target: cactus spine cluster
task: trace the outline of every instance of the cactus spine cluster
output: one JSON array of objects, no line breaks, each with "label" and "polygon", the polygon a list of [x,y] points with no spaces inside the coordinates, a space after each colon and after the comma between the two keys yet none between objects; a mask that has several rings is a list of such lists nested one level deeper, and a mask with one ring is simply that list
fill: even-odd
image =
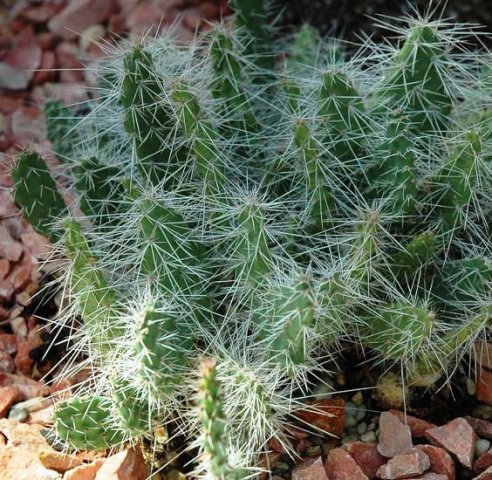
[{"label": "cactus spine cluster", "polygon": [[[95,373],[79,395],[58,405],[55,424],[58,435],[75,449],[102,449],[137,437],[174,418],[191,438],[197,438],[207,459],[206,473],[213,478],[236,478],[234,472],[254,471],[258,455],[273,435],[287,444],[281,430],[310,388],[309,377],[344,340],[359,341],[378,362],[400,365],[409,383],[445,375],[490,327],[492,311],[492,120],[490,54],[467,50],[468,28],[419,17],[398,28],[401,39],[395,44],[365,44],[357,51],[344,51],[341,45],[324,42],[309,28],[300,29],[290,48],[275,40],[267,23],[263,2],[235,0],[237,30],[220,25],[188,47],[179,45],[168,37],[127,46],[100,65],[100,100],[75,130],[62,126],[66,114],[53,104],[49,110],[59,114],[49,122],[52,140],[78,194],[76,203],[67,206],[40,157],[31,151],[20,154],[14,170],[15,198],[34,227],[58,244],[66,260],[62,273],[71,307],[64,315],[67,322],[77,308],[83,322],[76,336]],[[215,360],[203,366],[200,385],[195,381],[201,354]]]}]

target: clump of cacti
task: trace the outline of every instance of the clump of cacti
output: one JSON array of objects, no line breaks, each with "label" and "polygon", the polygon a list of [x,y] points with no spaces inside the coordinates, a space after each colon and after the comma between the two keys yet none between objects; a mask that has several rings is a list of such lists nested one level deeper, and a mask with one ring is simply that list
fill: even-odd
[{"label": "clump of cacti", "polygon": [[[90,114],[74,129],[66,123],[67,111],[50,120],[51,138],[77,193],[75,202],[67,206],[41,157],[33,152],[20,153],[14,170],[15,198],[34,227],[58,245],[69,308],[59,316],[61,324],[78,313],[83,321],[75,337],[94,373],[77,397],[58,404],[54,422],[58,435],[75,449],[104,449],[149,433],[156,426],[171,421],[199,443],[207,472],[212,478],[235,478],[254,473],[258,455],[273,436],[288,445],[284,427],[310,390],[310,381],[345,340],[358,341],[377,362],[400,365],[408,384],[425,385],[450,372],[478,337],[486,335],[491,322],[492,174],[492,86],[489,54],[467,50],[467,28],[419,17],[398,29],[400,41],[379,46],[367,43],[356,51],[320,39],[312,29],[302,28],[290,48],[272,39],[262,0],[235,1],[237,30],[219,25],[189,46],[178,45],[169,37],[127,45],[100,65],[98,95]],[[195,378],[202,354],[214,360],[202,367],[201,382]],[[49,111],[60,112],[60,105],[52,104]]]}]

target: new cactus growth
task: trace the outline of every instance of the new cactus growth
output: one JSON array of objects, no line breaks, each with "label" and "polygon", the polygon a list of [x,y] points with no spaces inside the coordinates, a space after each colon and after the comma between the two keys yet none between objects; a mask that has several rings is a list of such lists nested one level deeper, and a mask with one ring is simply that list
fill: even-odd
[{"label": "new cactus growth", "polygon": [[[60,438],[76,449],[102,449],[146,434],[159,424],[174,421],[200,446],[207,466],[196,470],[218,478],[243,478],[256,473],[258,456],[273,436],[289,447],[282,430],[311,388],[308,374],[320,368],[325,358],[338,352],[344,340],[358,341],[381,363],[399,366],[410,384],[421,384],[451,372],[477,339],[489,333],[492,312],[491,227],[492,160],[490,54],[467,50],[466,28],[424,18],[411,19],[396,44],[365,45],[349,55],[304,27],[290,46],[273,40],[262,0],[235,0],[237,30],[221,25],[186,47],[168,38],[140,41],[108,59],[99,67],[101,98],[77,129],[60,130],[59,122],[49,122],[50,134],[78,199],[69,206],[39,154],[27,151],[19,155],[14,171],[16,201],[36,229],[58,243],[57,256],[63,251],[68,265],[60,274],[67,294],[83,320],[77,337],[96,374],[74,399],[58,405],[55,426]],[[194,382],[201,356],[214,359],[202,366],[200,387]],[[60,321],[70,322],[74,307]]]}]

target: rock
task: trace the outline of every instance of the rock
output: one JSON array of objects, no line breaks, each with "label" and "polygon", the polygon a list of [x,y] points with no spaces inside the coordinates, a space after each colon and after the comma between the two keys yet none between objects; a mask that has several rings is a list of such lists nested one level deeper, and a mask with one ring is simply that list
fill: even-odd
[{"label": "rock", "polygon": [[489,440],[485,439],[479,439],[476,443],[475,447],[475,451],[474,453],[475,457],[478,457],[485,453],[490,449],[491,443]]},{"label": "rock", "polygon": [[426,454],[415,448],[413,448],[406,452],[395,456],[384,465],[380,467],[377,473],[378,478],[386,480],[406,479],[423,474],[430,466],[430,461]]},{"label": "rock", "polygon": [[361,468],[350,454],[342,448],[335,448],[329,452],[328,457],[325,463],[324,467],[329,480],[368,480],[368,478]]},{"label": "rock", "polygon": [[45,385],[22,375],[9,374],[0,372],[0,386],[16,385],[19,389],[19,400],[25,400],[37,397],[43,397],[49,395],[49,388]]},{"label": "rock", "polygon": [[36,143],[45,139],[47,134],[46,125],[44,115],[40,109],[33,107],[24,106],[12,113],[11,120],[11,125],[13,140],[20,145],[28,145],[31,143]]},{"label": "rock", "polygon": [[0,431],[8,441],[5,446],[0,447],[0,468],[2,480],[57,480],[61,479],[61,475],[57,472],[43,466],[39,459],[40,452],[54,452],[40,432],[38,428],[17,422],[12,420],[2,419],[0,422]]},{"label": "rock", "polygon": [[0,387],[0,419],[5,418],[11,407],[18,399],[19,395],[19,388],[14,385],[10,385],[12,386]]},{"label": "rock", "polygon": [[87,28],[92,25],[104,22],[112,12],[114,8],[114,2],[111,0],[79,0],[75,2],[71,2],[58,14],[49,21],[48,26],[53,33],[67,40],[76,38]]},{"label": "rock", "polygon": [[412,438],[421,438],[425,437],[425,432],[427,429],[435,427],[436,425],[426,421],[410,415],[408,415],[403,412],[399,410],[392,409],[388,412],[398,417],[402,423],[409,426],[410,428]]},{"label": "rock", "polygon": [[20,372],[28,376],[31,372],[34,361],[30,354],[30,352],[43,344],[41,336],[41,331],[37,328],[30,331],[26,340],[21,340],[18,344],[18,350],[17,354],[15,358],[15,364],[19,372]]},{"label": "rock", "polygon": [[470,425],[471,425],[475,432],[478,436],[483,438],[492,439],[492,422],[469,416],[464,417]]},{"label": "rock", "polygon": [[321,457],[318,457],[313,459],[308,460],[297,466],[293,469],[292,474],[292,480],[333,480],[327,476],[323,464]]},{"label": "rock", "polygon": [[421,476],[408,479],[406,480],[448,480],[448,478],[446,475],[430,472]]},{"label": "rock", "polygon": [[96,475],[106,460],[101,458],[96,460],[89,464],[81,465],[73,469],[66,472],[63,477],[63,480],[95,480]]},{"label": "rock", "polygon": [[426,438],[434,445],[445,449],[452,454],[466,467],[471,469],[477,436],[468,422],[463,418],[460,417],[455,419],[443,426],[437,427],[427,430],[426,434]]},{"label": "rock", "polygon": [[425,453],[428,457],[430,462],[430,468],[433,472],[437,474],[441,474],[445,475],[447,480],[455,480],[456,477],[454,461],[447,451],[442,448],[429,445],[417,445],[416,448],[421,451]]},{"label": "rock", "polygon": [[477,458],[473,465],[473,470],[477,471],[481,471],[486,469],[492,466],[492,448]]},{"label": "rock", "polygon": [[352,443],[346,444],[341,448],[346,451],[347,451],[364,473],[370,480],[374,479],[377,471],[387,460],[386,458],[381,455],[377,449],[376,445],[372,445],[362,442],[356,442]]},{"label": "rock", "polygon": [[0,351],[0,372],[13,373],[15,369],[15,365],[14,361],[11,356],[7,353],[2,351]]},{"label": "rock", "polygon": [[22,245],[13,238],[10,233],[8,229],[4,226],[0,224],[0,258],[3,258],[11,262],[17,262],[20,258],[23,252]]},{"label": "rock", "polygon": [[30,412],[28,418],[26,419],[26,423],[31,424],[37,424],[45,426],[49,426],[53,424],[54,405],[32,412]]},{"label": "rock", "polygon": [[336,398],[334,399],[326,399],[313,403],[308,403],[310,409],[301,410],[296,413],[298,419],[302,422],[314,428],[333,435],[340,436],[342,435],[344,428],[344,400]]},{"label": "rock", "polygon": [[87,89],[85,85],[81,83],[70,84],[64,83],[44,83],[46,84],[34,88],[31,94],[32,100],[39,105],[43,105],[47,98],[60,101],[66,105],[71,105],[87,101],[88,99]]},{"label": "rock", "polygon": [[50,50],[42,51],[42,55],[41,64],[39,70],[35,73],[32,81],[34,85],[40,85],[46,82],[53,81],[55,80],[56,74],[55,68],[56,66],[56,58],[54,53]]},{"label": "rock", "polygon": [[43,451],[39,453],[39,457],[41,462],[45,467],[49,469],[54,470],[60,473],[64,473],[69,470],[81,465],[82,461],[78,458],[74,456],[67,454],[59,452],[53,451]]},{"label": "rock", "polygon": [[11,334],[0,334],[0,351],[2,351],[10,355],[14,354],[17,350],[17,340],[15,335]]},{"label": "rock", "polygon": [[24,318],[19,316],[20,317],[11,318],[9,323],[12,330],[17,340],[22,340],[26,338],[27,338],[28,332],[27,326]]},{"label": "rock", "polygon": [[58,67],[60,70],[60,80],[63,82],[79,82],[83,80],[82,65],[78,57],[79,54],[77,45],[70,42],[61,42],[56,48],[56,56]]},{"label": "rock", "polygon": [[475,479],[472,480],[492,480],[492,467],[489,467],[483,472],[479,475],[473,478]]},{"label": "rock", "polygon": [[492,371],[481,367],[477,384],[477,391],[476,396],[478,400],[492,406]]},{"label": "rock", "polygon": [[21,31],[15,38],[12,45],[7,54],[0,63],[0,88],[4,88],[14,90],[22,90],[26,88],[33,76],[36,69],[38,69],[41,63],[42,51],[38,44],[32,28],[28,27]]},{"label": "rock", "polygon": [[391,458],[404,452],[412,448],[412,439],[410,427],[403,424],[399,418],[389,412],[384,412],[380,415],[379,422],[379,427],[380,431],[379,438],[379,443],[377,447],[380,454],[387,458]]},{"label": "rock", "polygon": [[492,369],[492,344],[488,342],[482,340],[478,340],[474,345],[470,353],[472,359],[476,362],[478,366],[490,369]]},{"label": "rock", "polygon": [[131,448],[115,455],[109,456],[95,476],[95,480],[146,480],[148,474],[144,459],[141,450],[137,448]]}]

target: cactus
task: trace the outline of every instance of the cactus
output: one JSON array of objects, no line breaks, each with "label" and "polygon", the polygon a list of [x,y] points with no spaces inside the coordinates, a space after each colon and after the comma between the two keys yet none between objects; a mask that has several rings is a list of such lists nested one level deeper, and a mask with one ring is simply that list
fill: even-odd
[{"label": "cactus", "polygon": [[[491,331],[491,193],[490,54],[468,50],[463,27],[419,17],[400,29],[401,39],[392,46],[367,43],[347,59],[343,48],[321,39],[305,26],[292,42],[273,40],[263,1],[235,0],[237,30],[221,25],[195,40],[192,46],[181,46],[169,37],[141,41],[116,53],[100,67],[101,99],[78,126],[65,131],[52,122],[53,143],[77,197],[68,207],[38,153],[22,152],[14,169],[15,199],[35,228],[57,243],[56,255],[65,255],[67,265],[59,275],[72,306],[58,321],[66,324],[76,309],[83,322],[75,337],[94,368],[94,377],[73,400],[58,405],[55,426],[60,438],[76,449],[109,447],[147,435],[157,425],[172,421],[201,449],[196,471],[220,478],[243,478],[258,473],[258,456],[274,435],[288,449],[288,440],[281,432],[300,407],[326,357],[339,354],[345,340],[360,343],[376,364],[399,367],[409,385],[431,384],[451,373],[477,340]],[[195,379],[201,356],[214,359],[204,365],[198,395]],[[62,141],[76,137],[72,150]]]}]

